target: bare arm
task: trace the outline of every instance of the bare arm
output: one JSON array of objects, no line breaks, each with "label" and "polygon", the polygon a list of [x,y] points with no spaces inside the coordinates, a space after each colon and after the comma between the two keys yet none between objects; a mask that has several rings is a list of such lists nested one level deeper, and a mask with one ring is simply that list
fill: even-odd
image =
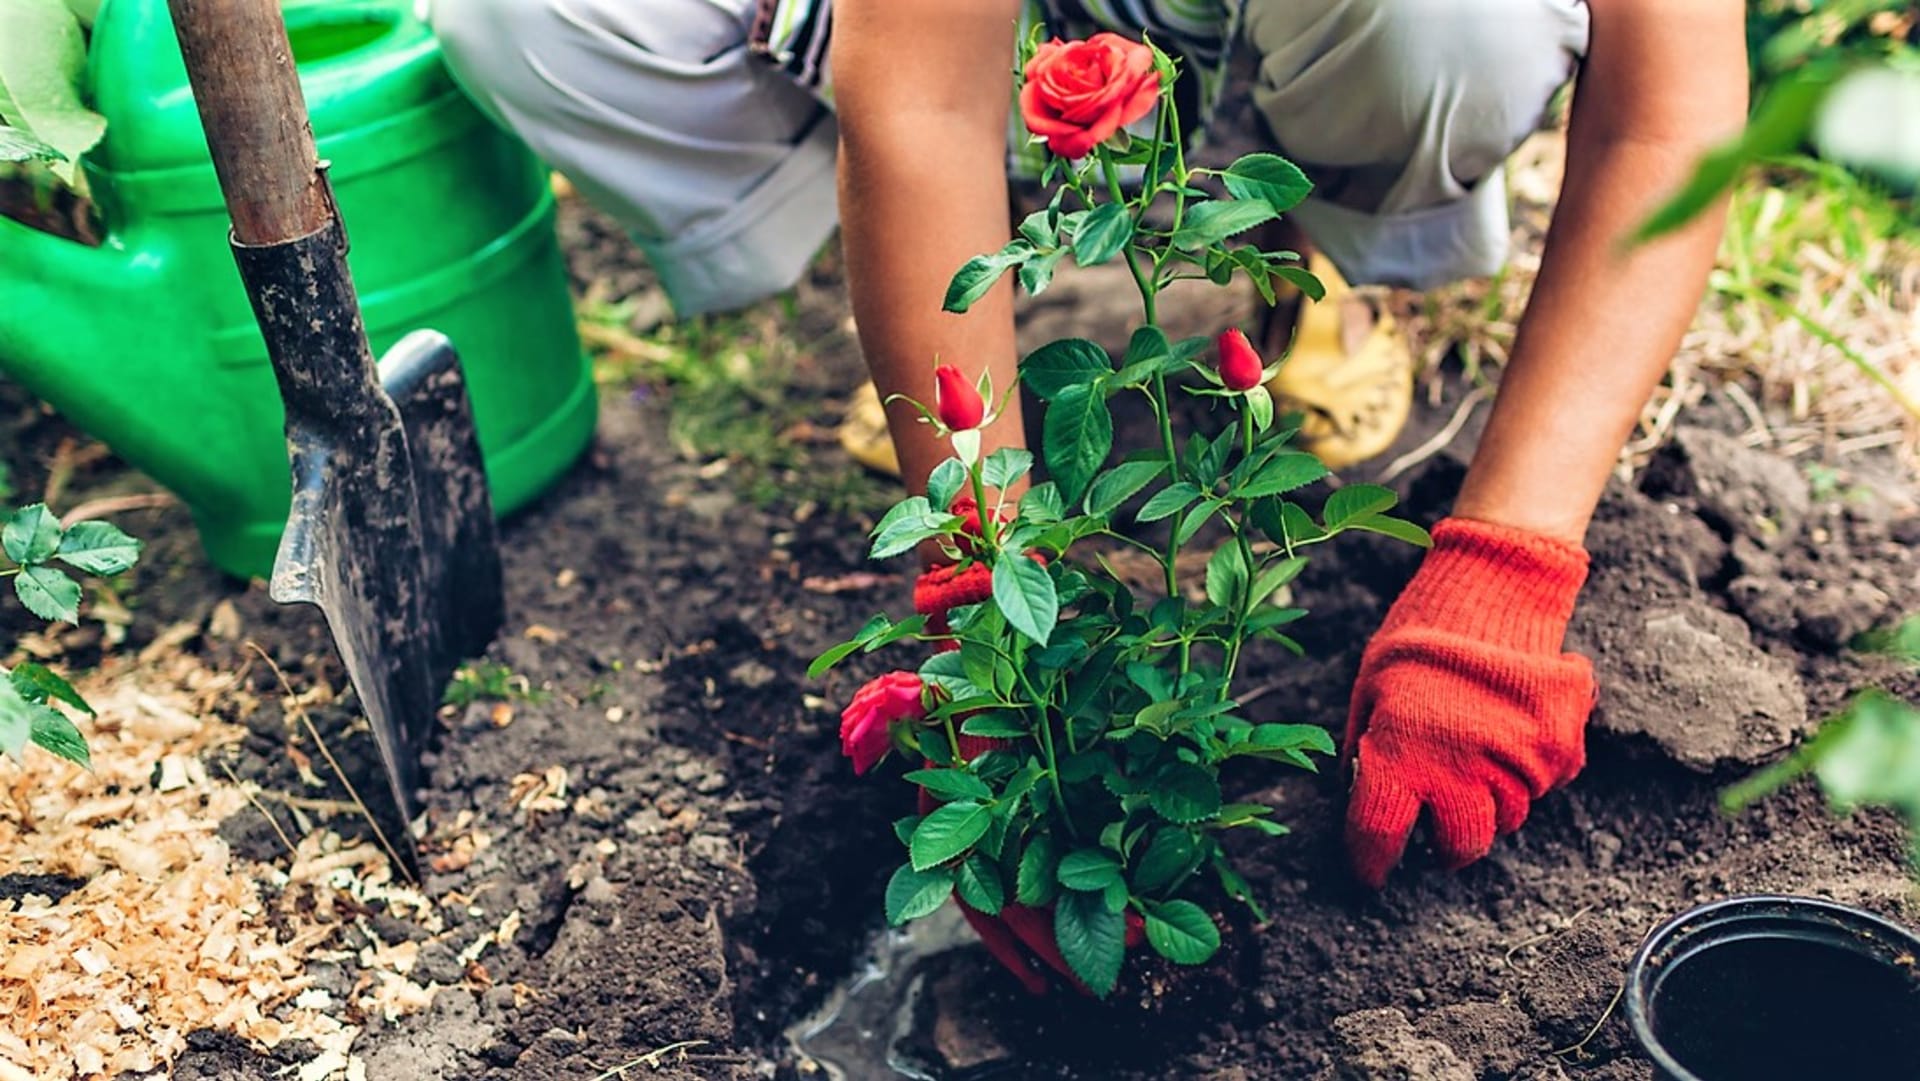
[{"label": "bare arm", "polygon": [[[903,394],[932,405],[935,360],[959,366],[970,377],[990,368],[997,395],[1012,387],[1015,369],[1011,282],[1003,281],[964,316],[941,311],[945,290],[953,272],[974,255],[999,249],[1009,234],[1005,149],[1018,0],[841,0],[836,4],[832,65],[841,134],[840,176],[842,232],[852,303],[868,365],[881,395]],[[909,489],[923,492],[927,475],[950,452],[904,403],[889,406],[889,421]],[[985,433],[987,449],[1023,443],[1017,394],[1007,414]]]},{"label": "bare arm", "polygon": [[1728,0],[1670,3],[1665,0],[1591,0],[1593,27],[1589,58],[1579,79],[1569,131],[1566,181],[1553,219],[1546,254],[1486,431],[1455,506],[1456,514],[1580,542],[1616,458],[1698,306],[1722,229],[1724,213],[1717,207],[1681,232],[1628,250],[1623,241],[1689,174],[1702,152],[1737,131],[1745,116],[1747,92],[1742,3]]}]

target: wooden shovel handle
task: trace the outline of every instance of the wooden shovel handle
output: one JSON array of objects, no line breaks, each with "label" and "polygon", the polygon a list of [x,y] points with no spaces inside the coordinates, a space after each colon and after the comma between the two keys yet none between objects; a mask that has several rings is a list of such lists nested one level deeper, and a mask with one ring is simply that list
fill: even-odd
[{"label": "wooden shovel handle", "polygon": [[329,225],[334,213],[318,158],[292,52],[277,0],[168,0],[195,99],[238,243],[256,246],[276,244],[312,234]]}]

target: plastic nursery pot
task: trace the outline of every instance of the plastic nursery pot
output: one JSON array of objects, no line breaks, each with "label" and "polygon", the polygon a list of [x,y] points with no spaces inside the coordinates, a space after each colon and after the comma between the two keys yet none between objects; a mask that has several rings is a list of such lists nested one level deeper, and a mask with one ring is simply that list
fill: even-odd
[{"label": "plastic nursery pot", "polygon": [[1666,1081],[1871,1081],[1920,1077],[1920,936],[1870,913],[1823,900],[1778,896],[1736,897],[1694,908],[1664,923],[1649,935],[1630,965],[1624,999],[1627,1018],[1636,1038]]}]

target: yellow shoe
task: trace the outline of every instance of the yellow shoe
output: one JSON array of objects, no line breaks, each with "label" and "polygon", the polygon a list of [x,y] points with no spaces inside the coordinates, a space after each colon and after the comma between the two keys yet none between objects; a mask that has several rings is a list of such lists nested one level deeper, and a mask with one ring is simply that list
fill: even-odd
[{"label": "yellow shoe", "polygon": [[1411,349],[1390,313],[1360,297],[1324,256],[1314,253],[1308,267],[1326,286],[1326,297],[1317,303],[1301,298],[1292,348],[1269,385],[1281,410],[1305,413],[1300,443],[1335,471],[1372,458],[1389,448],[1404,427],[1411,411],[1414,365]]},{"label": "yellow shoe", "polygon": [[901,472],[895,449],[891,440],[886,414],[876,388],[870,381],[855,391],[837,433],[840,444],[852,458],[865,467],[897,478]]}]

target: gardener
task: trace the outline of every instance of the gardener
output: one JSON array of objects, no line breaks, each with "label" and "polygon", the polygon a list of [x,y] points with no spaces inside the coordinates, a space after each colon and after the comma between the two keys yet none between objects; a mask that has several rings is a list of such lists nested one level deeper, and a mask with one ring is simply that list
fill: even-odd
[{"label": "gardener", "polygon": [[[1582,536],[1614,461],[1699,300],[1719,235],[1713,216],[1665,240],[1628,251],[1623,240],[1708,148],[1740,126],[1747,98],[1741,3],[1729,0],[1185,0],[1056,0],[1046,25],[1064,37],[1085,21],[1177,46],[1198,84],[1190,99],[1204,113],[1221,81],[1224,46],[1236,21],[1260,63],[1253,103],[1277,149],[1306,168],[1318,191],[1292,215],[1317,244],[1333,296],[1306,318],[1335,316],[1348,333],[1307,333],[1274,390],[1315,419],[1312,448],[1337,464],[1383,449],[1408,411],[1411,364],[1389,325],[1343,315],[1344,279],[1425,286],[1497,269],[1509,234],[1501,162],[1540,121],[1550,96],[1579,66],[1563,189],[1541,271],[1482,441],[1450,517],[1434,529],[1435,546],[1364,652],[1346,740],[1354,773],[1347,839],[1359,876],[1380,886],[1424,812],[1442,859],[1463,866],[1522,823],[1531,802],[1577,773],[1595,687],[1589,664],[1561,644],[1587,565]],[[1008,283],[960,318],[940,311],[949,276],[972,255],[997,249],[1007,237],[1009,86],[1021,0],[837,0],[656,0],[435,0],[434,20],[455,70],[478,98],[637,236],[682,315],[735,307],[791,285],[839,221],[862,344],[880,392],[932,401],[932,357],[991,367],[997,386],[1010,386],[1016,357]],[[902,406],[889,417],[901,473],[916,488],[948,451]],[[1017,404],[987,439],[1014,443],[1022,432]],[[1014,171],[1030,173],[1041,148],[1017,139]],[[1274,356],[1287,339],[1282,325],[1263,344]]]}]

